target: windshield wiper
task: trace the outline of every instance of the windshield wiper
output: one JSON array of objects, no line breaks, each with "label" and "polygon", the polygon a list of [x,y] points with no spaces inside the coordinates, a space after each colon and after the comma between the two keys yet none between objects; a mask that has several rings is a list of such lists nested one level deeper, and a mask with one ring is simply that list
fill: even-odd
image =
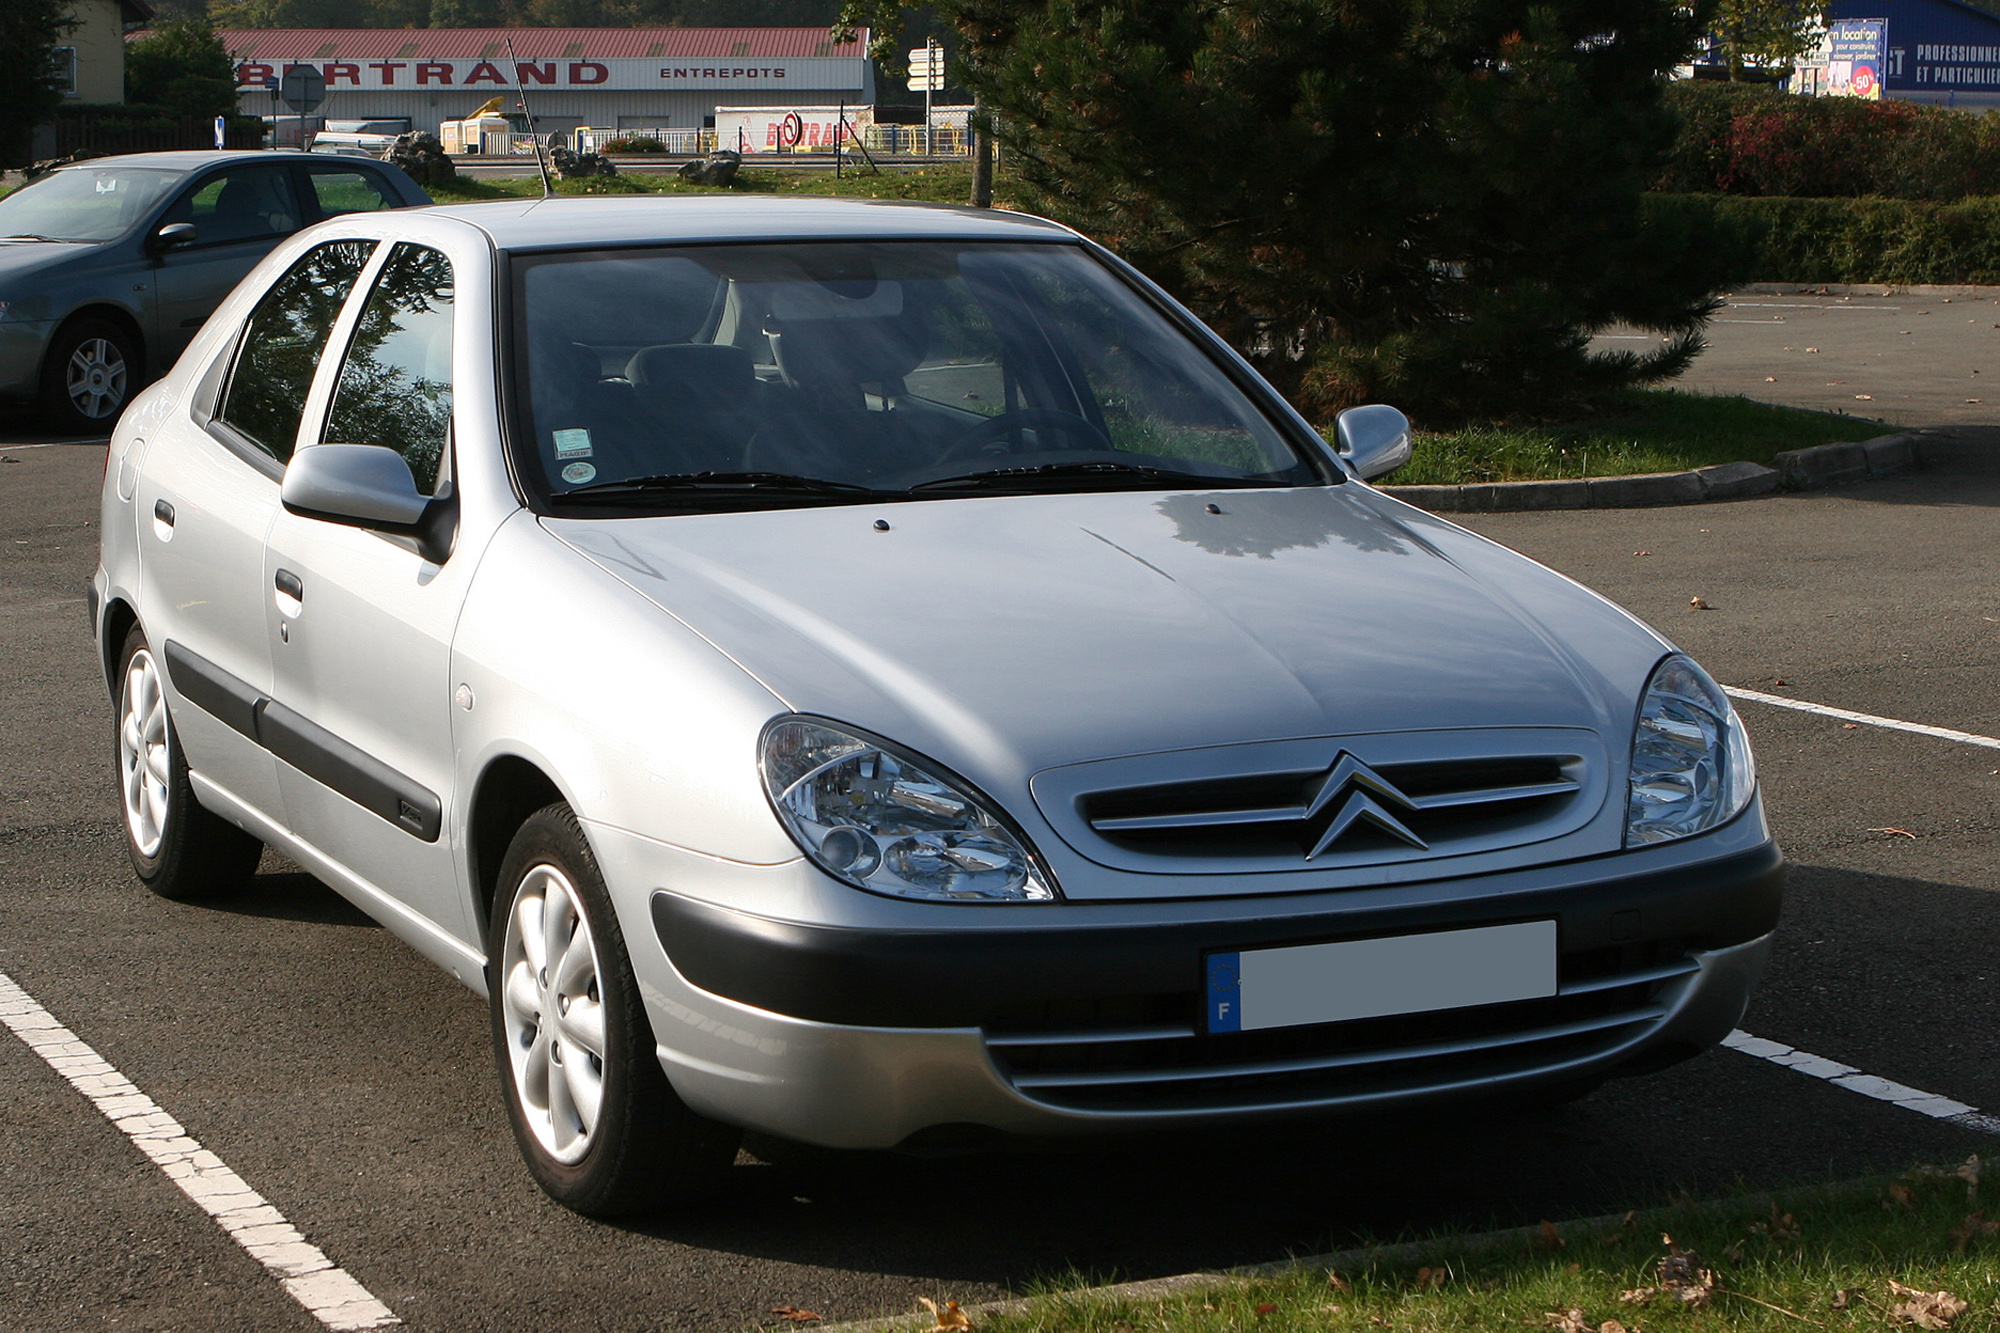
[{"label": "windshield wiper", "polygon": [[1043,479],[1101,479],[1118,482],[1189,484],[1212,487],[1283,484],[1260,478],[1222,477],[1110,460],[1095,460],[995,468],[917,483],[909,488],[913,492],[945,489],[1012,488]]},{"label": "windshield wiper", "polygon": [[595,483],[555,494],[555,500],[589,499],[622,500],[639,495],[663,493],[720,494],[741,494],[796,497],[807,496],[849,499],[882,499],[892,494],[862,485],[771,471],[705,471],[693,473],[673,473]]}]

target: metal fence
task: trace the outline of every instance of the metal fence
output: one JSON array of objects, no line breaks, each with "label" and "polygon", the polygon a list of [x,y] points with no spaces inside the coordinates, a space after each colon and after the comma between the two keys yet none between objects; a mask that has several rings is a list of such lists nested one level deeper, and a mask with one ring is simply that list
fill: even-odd
[{"label": "metal fence", "polygon": [[[53,123],[55,156],[63,156],[83,150],[104,154],[214,148],[214,121],[199,117],[156,117],[142,118],[84,113],[65,114],[59,111]],[[262,148],[263,126],[255,120],[233,117],[226,124],[227,146],[233,149]]]},{"label": "metal fence", "polygon": [[[860,144],[875,156],[972,156],[971,135],[964,126],[936,125],[927,132],[923,125],[870,125],[860,127]],[[577,151],[607,151],[604,145],[649,140],[658,142],[662,147],[641,150],[677,156],[695,156],[715,151],[720,145],[714,130],[624,128],[615,130],[586,128],[573,131],[572,138]],[[766,151],[749,155],[757,159],[773,159],[782,155]],[[533,149],[525,144],[509,151],[532,154]],[[805,152],[827,152],[830,148],[808,148]],[[501,136],[488,134],[488,145]],[[511,139],[526,141],[528,136],[514,135]],[[613,152],[632,150],[612,148]],[[857,151],[851,144],[846,151]]]}]

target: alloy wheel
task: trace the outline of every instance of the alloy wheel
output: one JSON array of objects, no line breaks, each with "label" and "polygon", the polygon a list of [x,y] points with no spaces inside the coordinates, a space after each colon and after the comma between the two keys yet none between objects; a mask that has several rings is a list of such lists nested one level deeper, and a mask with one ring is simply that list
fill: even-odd
[{"label": "alloy wheel", "polygon": [[530,868],[515,896],[506,929],[501,973],[502,1007],[514,1089],[526,1121],[541,1147],[560,1163],[575,1164],[589,1151],[602,1107],[607,1043],[601,991],[601,963],[575,888],[557,867],[543,862]]},{"label": "alloy wheel", "polygon": [[97,337],[83,339],[71,354],[67,368],[66,384],[69,398],[78,415],[94,420],[116,415],[125,400],[128,372],[126,359],[121,349],[109,339]]},{"label": "alloy wheel", "polygon": [[171,771],[171,743],[166,707],[156,664],[148,651],[143,648],[133,654],[128,663],[121,692],[119,724],[119,758],[125,825],[140,856],[150,858],[159,855],[167,822]]}]

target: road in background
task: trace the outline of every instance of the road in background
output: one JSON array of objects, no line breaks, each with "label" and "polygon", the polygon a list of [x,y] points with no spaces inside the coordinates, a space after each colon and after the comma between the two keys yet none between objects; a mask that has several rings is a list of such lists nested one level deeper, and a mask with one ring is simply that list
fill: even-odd
[{"label": "road in background", "polygon": [[[1990,297],[1848,297],[1733,293],[1705,333],[1710,347],[1673,386],[1703,393],[1741,394],[1765,401],[1871,418],[1901,427],[2000,423],[2000,302]],[[1599,349],[1640,349],[1658,336],[1616,327],[1595,340]]]}]

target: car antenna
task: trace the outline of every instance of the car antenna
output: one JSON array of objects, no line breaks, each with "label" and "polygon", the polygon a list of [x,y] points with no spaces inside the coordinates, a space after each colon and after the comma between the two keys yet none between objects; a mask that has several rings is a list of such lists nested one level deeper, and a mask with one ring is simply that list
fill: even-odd
[{"label": "car antenna", "polygon": [[507,50],[514,75],[514,83],[518,101],[524,116],[528,121],[530,138],[533,143],[545,199],[553,197],[554,193],[541,143],[535,136],[535,120],[526,104],[525,91],[521,81],[519,60],[515,54],[511,36],[506,39]]}]

